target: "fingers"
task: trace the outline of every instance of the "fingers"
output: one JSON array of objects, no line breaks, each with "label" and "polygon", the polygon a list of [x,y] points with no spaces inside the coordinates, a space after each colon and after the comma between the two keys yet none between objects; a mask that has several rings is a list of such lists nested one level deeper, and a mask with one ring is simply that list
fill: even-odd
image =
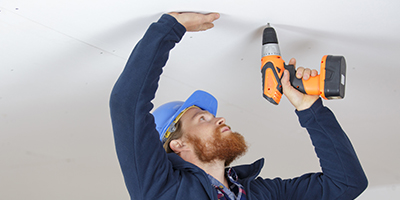
[{"label": "fingers", "polygon": [[220,16],[220,14],[218,13],[214,13],[204,14],[194,13],[198,19],[198,21],[197,23],[199,24],[198,28],[193,29],[195,30],[189,30],[192,31],[204,31],[213,28],[214,26],[213,22],[219,18]]},{"label": "fingers", "polygon": [[303,78],[301,79],[307,80],[311,77],[314,77],[318,75],[318,71],[314,69],[310,70],[312,69],[307,68],[299,67],[296,72],[296,77],[300,79]]},{"label": "fingers", "polygon": [[318,71],[314,69],[311,71],[311,77],[314,77],[318,75]]},{"label": "fingers", "polygon": [[205,23],[211,23],[216,20],[219,19],[220,15],[219,13],[208,13],[210,14],[206,14],[205,17]]},{"label": "fingers", "polygon": [[299,67],[297,70],[296,75],[296,77],[300,79],[303,78],[304,80],[308,80],[310,77],[311,70],[308,68]]},{"label": "fingers", "polygon": [[[312,69],[300,67],[296,69],[296,77],[300,79],[308,80],[310,77],[314,77],[318,75],[318,71],[314,69],[310,70]],[[289,61],[289,65],[293,65],[296,66],[296,60],[297,59],[293,58]]]}]

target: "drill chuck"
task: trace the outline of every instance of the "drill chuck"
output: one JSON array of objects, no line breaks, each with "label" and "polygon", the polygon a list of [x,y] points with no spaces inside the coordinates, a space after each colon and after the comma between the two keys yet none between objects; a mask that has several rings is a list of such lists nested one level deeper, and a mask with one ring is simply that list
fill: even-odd
[{"label": "drill chuck", "polygon": [[277,34],[276,33],[274,29],[274,28],[268,26],[268,27],[265,28],[263,32],[263,40],[262,44],[264,45],[266,44],[273,43],[278,44]]},{"label": "drill chuck", "polygon": [[263,32],[263,38],[262,45],[263,43],[262,50],[262,57],[272,55],[276,55],[281,56],[280,51],[278,43],[277,36],[275,31],[271,26],[270,28],[269,26],[265,28]]}]

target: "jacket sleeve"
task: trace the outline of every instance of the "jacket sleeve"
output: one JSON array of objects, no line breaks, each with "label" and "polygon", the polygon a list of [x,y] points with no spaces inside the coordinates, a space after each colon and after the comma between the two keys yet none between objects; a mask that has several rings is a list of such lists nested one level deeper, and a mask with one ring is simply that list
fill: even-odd
[{"label": "jacket sleeve", "polygon": [[308,109],[303,111],[296,111],[300,122],[301,126],[306,128],[308,131],[321,165],[322,173],[310,173],[294,179],[284,180],[281,188],[283,192],[280,196],[285,197],[282,199],[332,199],[349,200],[355,198],[364,191],[367,186],[368,182],[360,163],[350,141],[336,119],[334,115],[328,108],[323,106],[321,98]]},{"label": "jacket sleeve", "polygon": [[162,71],[162,67],[166,64],[170,51],[181,39],[186,31],[185,27],[178,23],[172,16],[164,14],[157,22],[151,25],[141,40],[137,43],[122,73],[116,83],[112,91],[110,99],[110,110],[115,140],[116,150],[127,188],[132,199],[146,199],[145,195],[154,188],[165,188],[164,183],[167,182],[171,183],[175,180],[173,176],[172,167],[162,146],[155,125],[154,118],[150,112],[153,107],[151,100],[155,97],[155,93],[158,87],[158,82]]}]

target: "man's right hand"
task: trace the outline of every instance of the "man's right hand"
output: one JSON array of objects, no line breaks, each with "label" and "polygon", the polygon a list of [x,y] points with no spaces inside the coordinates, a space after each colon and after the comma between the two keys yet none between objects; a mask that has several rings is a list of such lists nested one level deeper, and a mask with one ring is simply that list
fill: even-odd
[{"label": "man's right hand", "polygon": [[[304,94],[298,91],[293,87],[292,87],[290,82],[289,79],[289,71],[285,70],[281,82],[282,82],[283,92],[285,95],[297,110],[299,111],[307,109],[312,106],[312,104],[320,97],[317,95],[310,95]],[[301,67],[297,69],[296,76],[297,78],[307,80],[311,77],[314,77],[318,75],[318,72],[315,70],[313,70],[306,68]],[[296,59],[292,58],[289,63],[289,65],[296,65]]]},{"label": "man's right hand", "polygon": [[220,13],[214,13],[204,14],[188,12],[179,13],[177,12],[170,12],[168,14],[176,18],[177,21],[185,27],[188,32],[191,32],[204,31],[213,27],[214,27],[213,21],[214,21],[220,17]]}]

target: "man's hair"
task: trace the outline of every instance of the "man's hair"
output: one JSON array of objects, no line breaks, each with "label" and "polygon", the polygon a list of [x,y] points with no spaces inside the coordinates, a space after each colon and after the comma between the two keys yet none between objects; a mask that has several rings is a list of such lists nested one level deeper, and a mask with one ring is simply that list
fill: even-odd
[{"label": "man's hair", "polygon": [[163,146],[166,152],[168,153],[172,153],[173,151],[170,147],[170,142],[173,140],[179,139],[183,136],[183,132],[181,126],[182,126],[180,120],[174,125],[176,126],[176,130],[172,133],[171,134],[170,136],[164,144]]}]

